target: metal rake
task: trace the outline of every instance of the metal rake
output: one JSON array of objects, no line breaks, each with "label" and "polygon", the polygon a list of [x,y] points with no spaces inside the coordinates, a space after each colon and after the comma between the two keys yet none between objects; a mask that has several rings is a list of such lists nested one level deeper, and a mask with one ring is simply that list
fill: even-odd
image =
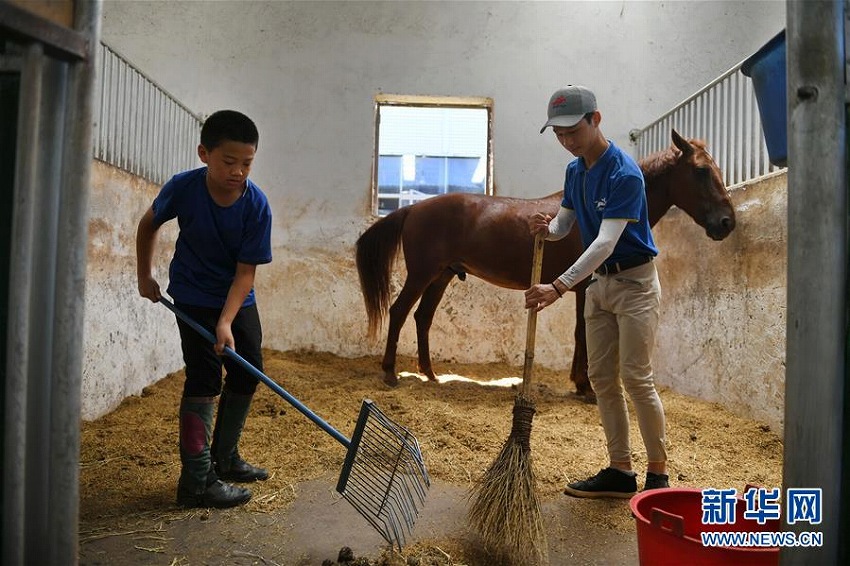
[{"label": "metal rake", "polygon": [[[410,534],[425,498],[430,482],[418,442],[409,430],[391,420],[369,399],[363,401],[352,438],[348,439],[279,385],[230,348],[226,346],[225,353],[340,443],[348,449],[336,489],[381,535],[387,542],[401,550],[405,542],[405,533]],[[181,311],[164,296],[159,301],[178,317],[212,343],[217,342],[212,333]]]}]

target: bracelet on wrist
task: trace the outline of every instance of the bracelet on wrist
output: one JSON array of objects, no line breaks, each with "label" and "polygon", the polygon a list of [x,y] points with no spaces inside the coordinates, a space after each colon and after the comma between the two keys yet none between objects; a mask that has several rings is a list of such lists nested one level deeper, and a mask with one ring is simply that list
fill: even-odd
[{"label": "bracelet on wrist", "polygon": [[563,294],[557,287],[554,283],[549,284],[551,285],[558,295],[560,299],[563,297]]}]

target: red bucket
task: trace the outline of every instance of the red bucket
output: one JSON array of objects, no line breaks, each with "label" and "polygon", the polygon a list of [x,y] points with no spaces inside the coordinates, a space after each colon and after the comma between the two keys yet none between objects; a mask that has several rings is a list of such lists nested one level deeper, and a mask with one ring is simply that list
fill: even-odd
[{"label": "red bucket", "polygon": [[743,564],[748,565],[777,565],[779,560],[779,547],[724,547],[704,546],[699,533],[706,532],[731,531],[743,532],[781,532],[780,520],[771,518],[764,524],[743,517],[747,505],[741,497],[735,506],[736,516],[734,524],[702,525],[702,490],[693,488],[670,488],[641,492],[630,500],[631,511],[636,520],[640,566],[685,564],[706,566]]}]

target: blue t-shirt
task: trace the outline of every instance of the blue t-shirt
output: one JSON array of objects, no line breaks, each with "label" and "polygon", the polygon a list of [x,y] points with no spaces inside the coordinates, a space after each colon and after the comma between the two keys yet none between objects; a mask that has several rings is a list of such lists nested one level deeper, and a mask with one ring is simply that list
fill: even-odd
[{"label": "blue t-shirt", "polygon": [[638,255],[656,256],[658,252],[653,239],[648,219],[648,209],[643,175],[636,162],[609,140],[609,147],[594,165],[588,170],[583,159],[579,158],[569,163],[566,169],[562,206],[574,210],[584,247],[588,247],[597,237],[603,219],[624,219],[628,222],[611,255],[605,262],[616,262]]},{"label": "blue t-shirt", "polygon": [[[178,219],[179,233],[170,267],[168,292],[176,302],[203,307],[222,308],[236,273],[237,262],[255,265],[268,263],[272,260],[271,243],[271,210],[266,197],[259,187],[247,179],[245,190],[238,200],[226,208],[213,202],[206,185],[206,167],[176,174],[163,187],[153,203],[154,221],[157,226],[174,218]],[[242,305],[248,307],[256,302],[253,288]]]}]

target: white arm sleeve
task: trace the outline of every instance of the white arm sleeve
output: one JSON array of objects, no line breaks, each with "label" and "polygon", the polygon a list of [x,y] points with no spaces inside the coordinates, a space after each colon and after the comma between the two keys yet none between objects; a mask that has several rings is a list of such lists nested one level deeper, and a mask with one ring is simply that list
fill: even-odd
[{"label": "white arm sleeve", "polygon": [[575,222],[576,216],[574,210],[561,206],[556,216],[549,222],[549,233],[545,239],[550,241],[559,240],[567,235]]},{"label": "white arm sleeve", "polygon": [[569,288],[587,277],[605,261],[610,256],[623,232],[628,221],[624,219],[604,219],[601,224],[598,236],[572,266],[564,273],[557,278]]}]

